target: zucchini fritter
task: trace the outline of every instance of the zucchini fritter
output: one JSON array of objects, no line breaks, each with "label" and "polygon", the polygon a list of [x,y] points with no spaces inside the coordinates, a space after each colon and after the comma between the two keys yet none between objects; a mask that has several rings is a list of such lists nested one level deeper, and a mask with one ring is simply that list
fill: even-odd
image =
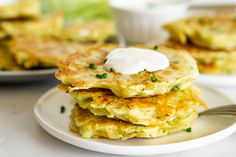
[{"label": "zucchini fritter", "polygon": [[226,50],[231,50],[236,48],[236,42],[235,44],[236,38],[236,15],[225,14],[223,15],[199,16],[191,17],[173,22],[168,24],[163,27],[170,32],[172,38],[178,41],[182,44],[187,44],[189,40],[190,41],[195,45],[201,47],[203,47],[215,50],[217,49]]},{"label": "zucchini fritter", "polygon": [[198,117],[198,112],[192,112],[191,114],[187,114],[178,117],[174,120],[170,122],[166,122],[159,125],[144,126],[140,125],[135,125],[128,122],[121,121],[93,115],[87,110],[83,109],[76,105],[72,111],[71,118],[71,123],[70,127],[71,131],[77,133],[84,138],[96,138],[103,137],[111,139],[120,139],[125,140],[131,138],[152,138],[159,137],[184,130],[190,127],[195,119]]},{"label": "zucchini fritter", "polygon": [[11,19],[28,18],[34,18],[39,17],[41,9],[41,8],[40,4],[38,0],[19,0],[14,4],[12,4],[4,6],[0,6],[0,19]]},{"label": "zucchini fritter", "polygon": [[65,86],[59,86],[63,89],[71,94],[76,102],[81,108],[85,109],[89,109],[90,112],[97,116],[105,116],[109,118],[113,118],[122,120],[130,122],[133,124],[146,125],[160,125],[164,123],[172,121],[187,114],[195,113],[201,105],[205,106],[204,102],[199,98],[199,90],[195,87],[190,87],[184,90],[178,91],[173,91],[166,94],[147,97],[137,98],[120,98],[114,95],[110,90],[102,89],[91,89],[85,90],[71,91]]},{"label": "zucchini fritter", "polygon": [[[127,75],[122,75],[122,74],[107,70],[104,66],[104,62],[106,57],[111,51],[114,47],[104,49],[102,46],[94,47],[94,48],[82,53],[78,52],[72,55],[63,63],[59,66],[59,70],[56,74],[57,79],[61,80],[63,84],[70,86],[70,88],[75,90],[79,89],[100,88],[105,88],[109,89],[116,95],[122,97],[142,97],[166,93],[172,90],[179,90],[186,89],[198,75],[198,70],[197,65],[194,59],[188,54],[183,52],[175,53],[170,49],[163,47],[159,47],[159,51],[163,53],[169,58],[170,62],[170,66],[166,69],[152,72],[142,71],[137,74]],[[158,79],[154,83],[150,78],[154,76]],[[105,78],[98,77],[96,76],[106,75]],[[90,68],[90,64],[94,64],[94,68]]]},{"label": "zucchini fritter", "polygon": [[63,16],[59,14],[54,15],[49,17],[44,17],[39,19],[23,20],[17,20],[1,21],[0,24],[0,39],[2,39],[8,37],[12,37],[20,35],[26,35],[28,34],[32,36],[57,36],[61,31],[63,24]]},{"label": "zucchini fritter", "polygon": [[29,36],[18,36],[11,40],[8,44],[9,48],[15,59],[18,65],[20,65],[26,69],[39,68],[48,68],[57,67],[57,64],[61,61],[65,60],[69,54],[71,54],[79,50],[79,51],[83,51],[89,47],[89,45],[83,44],[76,42],[70,41],[60,40],[49,38],[40,38]]},{"label": "zucchini fritter", "polygon": [[165,45],[177,52],[181,50],[182,51],[186,51],[196,59],[198,66],[199,69],[201,73],[214,74],[231,74],[236,73],[236,50],[225,51],[223,50],[210,50],[205,48],[201,48],[191,45],[193,44],[182,45],[174,41],[171,41],[171,40],[167,42],[166,43]]}]

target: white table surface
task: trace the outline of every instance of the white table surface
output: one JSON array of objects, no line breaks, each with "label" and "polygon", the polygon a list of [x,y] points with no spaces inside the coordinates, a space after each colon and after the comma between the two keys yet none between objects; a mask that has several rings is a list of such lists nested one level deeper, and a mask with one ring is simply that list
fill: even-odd
[{"label": "white table surface", "polygon": [[[49,89],[58,83],[55,81],[50,81],[48,82],[35,83],[27,84],[0,84],[0,157],[16,156],[21,157],[21,156],[28,157],[71,157],[87,157],[91,156],[96,157],[100,157],[114,156],[112,155],[99,153],[86,150],[73,146],[57,139],[53,137],[43,130],[37,123],[34,118],[33,112],[33,108],[34,104],[41,95]],[[220,157],[224,156],[229,157],[236,157],[236,133],[227,138],[223,140],[213,144],[206,146],[183,152],[175,153],[162,156],[165,157]],[[230,97],[236,102],[236,88],[225,88],[222,87],[217,89],[219,89]]]},{"label": "white table surface", "polygon": [[225,5],[236,4],[236,0],[191,0],[192,5],[204,6],[207,5]]}]

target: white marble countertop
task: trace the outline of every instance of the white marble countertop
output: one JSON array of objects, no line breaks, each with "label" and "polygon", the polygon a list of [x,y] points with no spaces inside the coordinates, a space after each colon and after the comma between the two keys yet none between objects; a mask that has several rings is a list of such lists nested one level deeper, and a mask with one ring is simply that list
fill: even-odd
[{"label": "white marble countertop", "polygon": [[[88,156],[101,157],[112,156],[112,155],[93,152],[82,149],[63,142],[53,137],[43,130],[36,122],[33,115],[33,108],[34,104],[41,95],[49,89],[58,83],[54,81],[46,82],[26,84],[0,84],[0,157],[17,156],[32,157],[54,157],[52,156],[61,157],[90,157]],[[165,157],[179,157],[177,156],[186,157],[210,157],[208,156],[220,157],[224,156],[231,157],[235,157],[236,153],[236,133],[227,138],[223,140],[213,144],[195,149],[183,152],[175,153],[162,156]],[[236,88],[224,88],[222,87],[217,89],[219,89],[230,97],[236,102]]]}]

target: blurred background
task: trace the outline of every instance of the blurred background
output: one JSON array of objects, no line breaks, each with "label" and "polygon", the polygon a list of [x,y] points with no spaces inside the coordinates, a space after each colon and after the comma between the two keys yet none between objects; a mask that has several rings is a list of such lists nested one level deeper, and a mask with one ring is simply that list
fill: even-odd
[{"label": "blurred background", "polygon": [[57,11],[63,12],[64,13],[67,20],[79,21],[84,20],[103,19],[111,19],[111,12],[108,6],[108,0],[40,0],[41,4],[42,2],[43,13],[49,13]]},{"label": "blurred background", "polygon": [[[236,0],[148,0],[0,0],[0,68],[1,72],[8,72],[38,70],[43,70],[53,68],[57,68],[59,62],[65,60],[67,56],[79,50],[84,51],[98,44],[115,44],[124,47],[128,45],[138,44],[152,46],[158,44],[165,44],[166,41],[175,37],[177,33],[173,35],[173,31],[165,28],[167,24],[192,16],[204,16],[217,13],[232,13],[232,19],[235,19]],[[222,26],[217,24],[216,29],[224,30],[224,35],[229,31]],[[222,64],[222,59],[219,59],[218,67],[224,67],[228,61],[226,60]],[[228,20],[228,25],[232,26],[233,31],[236,24],[232,20]],[[207,66],[213,65],[213,63],[209,64],[209,55],[203,59],[207,61]],[[215,52],[206,45],[204,51]],[[215,58],[221,58],[214,52],[215,56],[212,59],[215,65]],[[1,77],[4,81],[9,81],[9,76]],[[218,15],[215,15],[212,19],[219,22]],[[224,52],[227,60],[231,54]],[[201,33],[207,31],[203,25]],[[19,81],[18,77],[10,77],[14,80]],[[22,81],[30,79],[22,77]],[[50,70],[48,74],[54,74]],[[198,46],[194,48],[203,48]],[[183,28],[184,31],[189,29]],[[212,30],[209,30],[210,35]]]},{"label": "blurred background", "polygon": [[[166,23],[170,22],[188,15],[185,10],[189,9],[192,11],[197,10],[203,13],[203,11],[216,11],[223,10],[223,12],[228,11],[232,12],[236,4],[236,0],[178,0],[171,0],[165,1],[161,0],[157,0],[153,3],[157,2],[161,4],[168,3],[178,4],[183,3],[177,7],[183,10],[174,8],[175,13],[169,14],[171,11],[161,5],[162,7],[158,13],[158,8],[156,12],[153,16],[142,14],[146,17],[150,17],[153,24],[149,24],[150,21],[146,20],[147,21],[142,22],[142,16],[135,14],[131,14],[129,11],[133,8],[137,7],[135,2],[141,2],[144,0],[138,0],[131,2],[130,0],[131,6],[124,15],[124,10],[121,11],[116,9],[116,3],[121,3],[122,1],[110,0],[39,0],[42,4],[42,9],[43,13],[61,12],[64,13],[66,23],[96,20],[98,19],[115,20],[117,32],[122,36],[123,36],[127,43],[131,44],[144,43],[161,43],[168,38],[167,34],[161,27]],[[143,25],[152,25],[153,29],[150,28],[151,26],[148,29],[144,28],[140,29],[136,26],[134,27],[130,27],[128,31],[127,25],[135,25],[137,24],[141,26],[139,27],[143,27]],[[130,16],[137,16],[136,20],[134,17],[130,18]],[[141,19],[138,23],[135,21]],[[137,32],[141,34],[136,36]],[[127,21],[134,21],[134,23]],[[114,5],[111,5],[114,1]],[[147,33],[148,30],[151,33]],[[130,1],[123,2],[127,3]],[[109,7],[109,2],[110,4],[111,7]],[[132,7],[132,3],[134,4]]]},{"label": "blurred background", "polygon": [[[60,11],[65,13],[67,19],[70,20],[76,21],[85,20],[90,20],[99,18],[106,19],[111,19],[111,10],[109,9],[108,0],[39,0],[42,4],[44,13],[48,13],[56,11]],[[191,1],[192,6],[205,6],[207,5],[212,6],[212,5],[216,6],[220,6],[224,5],[225,6],[229,6],[236,5],[236,0],[195,0]]]}]

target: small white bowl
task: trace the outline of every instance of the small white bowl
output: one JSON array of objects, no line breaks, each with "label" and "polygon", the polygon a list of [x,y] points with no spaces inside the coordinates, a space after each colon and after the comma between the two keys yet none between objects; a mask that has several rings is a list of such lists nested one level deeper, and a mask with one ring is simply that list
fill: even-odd
[{"label": "small white bowl", "polygon": [[123,36],[127,43],[136,44],[141,44],[145,43],[158,42],[167,37],[167,33],[161,28],[164,24],[177,19],[181,18],[185,15],[187,10],[189,6],[189,0],[132,0],[109,0],[109,4],[112,9],[117,30]]}]

